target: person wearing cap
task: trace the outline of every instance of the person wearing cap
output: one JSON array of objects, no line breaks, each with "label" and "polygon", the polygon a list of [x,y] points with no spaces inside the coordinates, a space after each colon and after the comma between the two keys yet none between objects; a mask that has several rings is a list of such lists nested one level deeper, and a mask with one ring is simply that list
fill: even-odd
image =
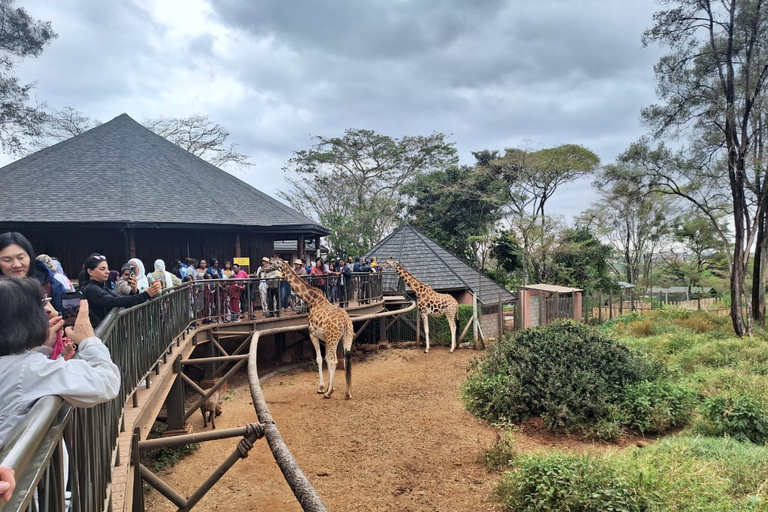
[{"label": "person wearing cap", "polygon": [[306,269],[302,260],[300,259],[295,259],[294,264],[294,270],[298,276],[306,276],[307,274]]}]

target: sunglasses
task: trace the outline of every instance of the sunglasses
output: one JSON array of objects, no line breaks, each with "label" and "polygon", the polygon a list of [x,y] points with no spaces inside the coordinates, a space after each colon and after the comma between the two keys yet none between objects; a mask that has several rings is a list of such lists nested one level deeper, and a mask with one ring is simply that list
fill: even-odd
[{"label": "sunglasses", "polygon": [[97,260],[106,260],[106,256],[98,254],[96,254],[92,256],[92,257]]},{"label": "sunglasses", "polygon": [[44,304],[51,301],[52,299],[49,297],[45,297],[41,299],[41,302]]}]

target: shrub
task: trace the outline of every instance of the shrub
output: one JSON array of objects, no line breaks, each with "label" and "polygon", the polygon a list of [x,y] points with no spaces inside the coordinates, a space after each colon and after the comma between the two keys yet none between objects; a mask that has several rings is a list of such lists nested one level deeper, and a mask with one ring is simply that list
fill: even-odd
[{"label": "shrub", "polygon": [[515,447],[516,439],[513,432],[507,430],[500,433],[495,444],[490,448],[485,449],[482,453],[482,460],[489,471],[501,471],[507,469],[511,461],[515,460],[517,456]]},{"label": "shrub", "polygon": [[626,413],[626,420],[629,427],[644,434],[655,434],[662,433],[672,428],[687,423],[695,403],[695,393],[669,381],[660,379],[656,381],[643,381],[631,384],[626,388],[622,408]]},{"label": "shrub", "polygon": [[741,441],[749,441],[760,444],[768,442],[768,416],[765,410],[757,400],[747,394],[737,394],[733,396],[722,395],[712,397],[704,401],[700,408],[703,419],[702,423],[699,427],[703,434],[713,436],[727,435]]},{"label": "shrub", "polygon": [[504,419],[517,422],[532,416],[541,416],[548,428],[587,431],[601,421],[616,421],[616,406],[624,401],[624,386],[645,380],[654,381],[661,373],[660,365],[629,349],[584,324],[567,321],[517,332],[491,348],[483,359],[476,360],[464,385],[464,399],[469,410],[480,417],[493,421]]},{"label": "shrub", "polygon": [[592,458],[588,456],[573,456],[556,454],[545,457],[529,456],[518,458],[515,471],[507,473],[500,483],[495,494],[504,504],[506,510],[511,512],[524,511],[562,511],[566,510],[581,511],[639,511],[647,509],[647,504],[642,502],[635,494],[630,484],[615,471],[610,464],[601,459]]}]

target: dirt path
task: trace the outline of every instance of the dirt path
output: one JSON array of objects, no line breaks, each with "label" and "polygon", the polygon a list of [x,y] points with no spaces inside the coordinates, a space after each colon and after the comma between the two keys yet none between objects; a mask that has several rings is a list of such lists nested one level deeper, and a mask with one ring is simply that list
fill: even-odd
[{"label": "dirt path", "polygon": [[[328,508],[334,512],[357,511],[499,511],[499,506],[488,498],[501,475],[487,472],[478,460],[483,449],[493,445],[497,430],[467,413],[459,399],[459,390],[469,362],[478,352],[464,349],[451,354],[443,347],[434,347],[428,355],[415,348],[385,350],[353,362],[353,400],[345,400],[343,371],[337,373],[334,398],[326,400],[315,393],[318,381],[316,371],[300,370],[280,374],[262,383],[269,408],[287,445]],[[259,440],[247,459],[237,462],[194,510],[293,512],[301,509],[272,457],[265,440]],[[235,449],[236,439],[205,442],[200,450],[160,477],[186,497]],[[240,374],[232,384],[216,428],[227,428],[257,421],[245,376]],[[568,446],[589,449],[589,445],[566,439],[542,435],[519,434],[517,447],[526,450]],[[147,510],[153,512],[177,510],[162,496],[154,490],[147,497]],[[196,432],[202,431],[202,417],[196,413],[190,420]]]}]

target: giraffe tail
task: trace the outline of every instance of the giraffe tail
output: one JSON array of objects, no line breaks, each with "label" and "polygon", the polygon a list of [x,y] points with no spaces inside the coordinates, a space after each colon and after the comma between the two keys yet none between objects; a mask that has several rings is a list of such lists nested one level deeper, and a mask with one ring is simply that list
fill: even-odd
[{"label": "giraffe tail", "polygon": [[345,366],[345,373],[347,388],[348,390],[351,389],[351,350],[346,348],[344,352]]},{"label": "giraffe tail", "polygon": [[455,320],[457,333],[456,335],[458,341],[458,335],[459,337],[462,331],[461,328],[459,311],[457,307],[457,310]]}]

